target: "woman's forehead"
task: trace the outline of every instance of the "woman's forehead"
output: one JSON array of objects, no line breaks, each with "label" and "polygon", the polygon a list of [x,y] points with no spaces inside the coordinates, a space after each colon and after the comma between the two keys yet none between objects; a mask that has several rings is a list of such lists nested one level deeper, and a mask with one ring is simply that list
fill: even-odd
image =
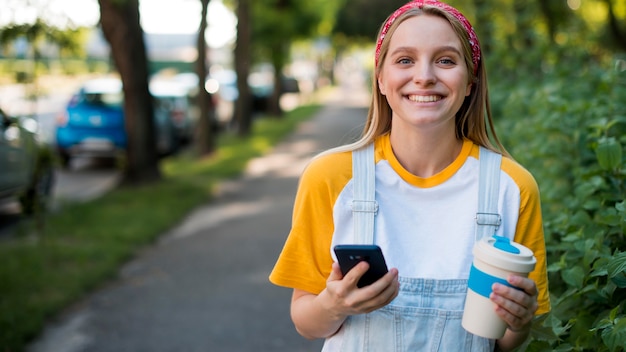
[{"label": "woman's forehead", "polygon": [[447,20],[437,16],[423,15],[424,14],[408,18],[400,23],[390,38],[389,49],[389,53],[398,48],[407,46],[416,48],[423,47],[455,47],[457,51],[462,52],[462,47],[460,39]]}]

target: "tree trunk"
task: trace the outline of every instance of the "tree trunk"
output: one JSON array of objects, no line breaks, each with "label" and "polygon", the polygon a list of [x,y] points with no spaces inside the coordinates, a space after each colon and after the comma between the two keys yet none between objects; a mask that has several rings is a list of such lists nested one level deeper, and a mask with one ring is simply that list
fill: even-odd
[{"label": "tree trunk", "polygon": [[555,44],[556,39],[557,23],[555,12],[552,8],[550,2],[546,1],[539,1],[539,5],[546,23],[548,30],[549,39],[551,44]]},{"label": "tree trunk", "polygon": [[607,5],[608,9],[609,24],[610,31],[615,39],[617,44],[621,50],[626,50],[626,33],[623,32],[619,25],[619,22],[615,14],[613,4],[611,0],[606,0]]},{"label": "tree trunk", "polygon": [[110,45],[113,58],[123,84],[125,125],[127,137],[126,160],[124,171],[124,181],[133,184],[145,183],[159,179],[161,175],[158,166],[158,161],[155,138],[154,115],[152,100],[148,87],[148,66],[143,34],[139,19],[139,11],[138,0],[98,0],[100,5],[101,24],[104,35]]},{"label": "tree trunk", "polygon": [[275,45],[272,49],[272,63],[274,70],[274,88],[269,103],[269,113],[274,117],[282,117],[283,113],[280,103],[280,99],[283,90],[282,77],[282,72],[289,55],[289,46],[283,43]]},{"label": "tree trunk", "polygon": [[237,13],[238,20],[237,29],[237,40],[234,52],[235,60],[235,67],[237,74],[237,86],[239,94],[235,107],[235,120],[237,124],[238,134],[241,136],[246,136],[250,134],[252,123],[252,98],[250,88],[247,81],[250,70],[251,48],[251,27],[250,4],[249,0],[238,0]]},{"label": "tree trunk", "polygon": [[197,40],[197,47],[198,55],[196,63],[196,71],[198,78],[198,96],[197,101],[199,106],[200,114],[195,131],[194,142],[199,158],[214,152],[215,147],[215,138],[216,124],[215,111],[211,96],[205,89],[205,81],[208,72],[207,67],[207,46],[205,37],[205,33],[207,28],[207,17],[208,7],[210,0],[201,0],[202,6],[202,15]]}]

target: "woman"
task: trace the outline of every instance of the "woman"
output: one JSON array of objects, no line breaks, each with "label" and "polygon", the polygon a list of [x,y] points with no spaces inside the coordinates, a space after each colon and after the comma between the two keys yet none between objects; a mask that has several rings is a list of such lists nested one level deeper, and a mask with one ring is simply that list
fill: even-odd
[{"label": "woman", "polygon": [[[492,122],[488,101],[486,76],[478,39],[467,19],[457,10],[440,1],[411,1],[391,14],[380,30],[376,47],[372,100],[363,137],[355,143],[328,151],[314,159],[303,173],[295,202],[292,229],[270,279],[275,284],[292,288],[291,315],[298,332],[308,338],[325,338],[324,351],[387,351],[398,350],[477,351],[510,350],[522,344],[529,334],[533,316],[549,312],[544,241],[538,188],[532,176],[510,158],[498,140]],[[500,171],[499,211],[503,220],[496,233],[532,249],[538,262],[529,278],[512,275],[506,281],[519,290],[495,283],[490,297],[498,314],[508,325],[505,335],[496,341],[472,335],[460,326],[475,237],[477,202],[479,145],[504,155]],[[375,243],[381,247],[391,270],[370,286],[358,288],[357,281],[369,268],[364,261],[343,276],[331,250],[337,244],[354,243],[351,204],[353,196],[352,152],[374,143],[375,151],[376,216]]]}]

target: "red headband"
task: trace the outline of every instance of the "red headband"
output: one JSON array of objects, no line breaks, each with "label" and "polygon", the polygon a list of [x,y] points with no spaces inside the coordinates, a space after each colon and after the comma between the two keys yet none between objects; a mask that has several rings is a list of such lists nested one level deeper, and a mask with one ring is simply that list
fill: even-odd
[{"label": "red headband", "polygon": [[426,5],[433,6],[442,9],[456,18],[462,24],[469,36],[469,41],[472,51],[472,61],[474,65],[474,74],[476,74],[481,56],[480,45],[476,34],[471,24],[466,17],[453,7],[447,4],[434,0],[414,0],[399,8],[392,14],[384,25],[376,45],[375,58],[376,67],[378,64],[382,42],[391,26],[397,18],[409,10],[415,8],[422,8]]}]

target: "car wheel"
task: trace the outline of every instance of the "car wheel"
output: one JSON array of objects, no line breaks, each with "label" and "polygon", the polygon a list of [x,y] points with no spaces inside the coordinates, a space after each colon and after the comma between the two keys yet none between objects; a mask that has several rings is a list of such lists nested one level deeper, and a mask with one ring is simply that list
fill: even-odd
[{"label": "car wheel", "polygon": [[23,213],[30,215],[38,213],[42,213],[46,211],[48,207],[54,181],[54,171],[51,153],[48,151],[41,151],[40,153],[38,162],[29,187],[20,199]]},{"label": "car wheel", "polygon": [[63,151],[59,151],[59,155],[61,163],[61,165],[64,169],[68,169],[70,167],[71,157],[67,152]]}]

